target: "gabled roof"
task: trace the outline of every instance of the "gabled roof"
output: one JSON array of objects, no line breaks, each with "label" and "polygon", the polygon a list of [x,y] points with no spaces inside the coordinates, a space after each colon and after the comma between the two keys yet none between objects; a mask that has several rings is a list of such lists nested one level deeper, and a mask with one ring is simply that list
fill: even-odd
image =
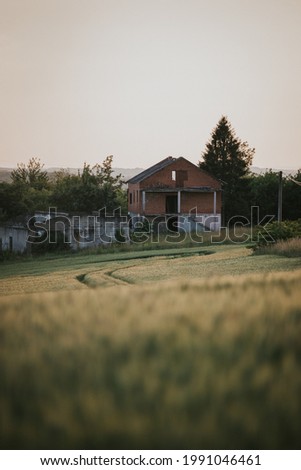
[{"label": "gabled roof", "polygon": [[128,180],[127,183],[129,183],[133,184],[138,183],[151,176],[160,170],[171,164],[177,160],[176,158],[172,157],[168,157],[154,165]]}]

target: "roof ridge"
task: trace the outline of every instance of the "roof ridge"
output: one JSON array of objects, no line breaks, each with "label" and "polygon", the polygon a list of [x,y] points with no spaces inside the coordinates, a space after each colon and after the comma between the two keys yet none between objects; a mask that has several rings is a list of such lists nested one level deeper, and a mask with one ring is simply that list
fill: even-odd
[{"label": "roof ridge", "polygon": [[164,168],[177,160],[177,158],[170,156],[169,156],[157,163],[136,175],[128,180],[127,183],[129,183],[134,184],[144,180],[158,171]]}]

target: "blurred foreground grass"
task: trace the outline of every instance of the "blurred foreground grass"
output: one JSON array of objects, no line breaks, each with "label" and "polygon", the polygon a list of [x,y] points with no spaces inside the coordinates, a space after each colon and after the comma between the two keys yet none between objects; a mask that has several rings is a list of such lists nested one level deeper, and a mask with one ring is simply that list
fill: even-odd
[{"label": "blurred foreground grass", "polygon": [[0,359],[1,448],[80,449],[160,449],[223,449],[300,448],[301,434],[301,270],[293,272],[215,278],[133,286],[122,286],[1,298]]}]

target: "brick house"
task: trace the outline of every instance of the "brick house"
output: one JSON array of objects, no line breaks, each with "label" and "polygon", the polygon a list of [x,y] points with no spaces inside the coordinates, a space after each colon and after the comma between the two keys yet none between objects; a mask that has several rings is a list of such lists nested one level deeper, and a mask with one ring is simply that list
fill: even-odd
[{"label": "brick house", "polygon": [[128,180],[128,215],[133,219],[144,217],[155,223],[160,223],[164,222],[168,229],[178,231],[192,231],[201,226],[216,230],[221,226],[221,182],[183,157],[176,158],[168,157]]}]

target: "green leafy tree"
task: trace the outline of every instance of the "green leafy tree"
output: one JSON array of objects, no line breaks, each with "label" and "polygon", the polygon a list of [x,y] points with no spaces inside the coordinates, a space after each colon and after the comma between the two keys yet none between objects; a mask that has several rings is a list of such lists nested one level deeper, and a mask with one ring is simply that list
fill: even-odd
[{"label": "green leafy tree", "polygon": [[114,175],[114,172],[112,166],[113,158],[112,154],[104,160],[102,164],[94,167],[95,170],[99,178],[103,193],[103,207],[107,207],[107,210],[112,211],[120,207],[123,214],[127,212],[127,194],[123,186],[124,182],[121,174]]},{"label": "green leafy tree", "polygon": [[26,166],[22,163],[18,164],[17,169],[13,170],[11,174],[12,183],[2,183],[0,189],[0,202],[1,216],[2,220],[14,219],[17,216],[24,215],[28,215],[32,213],[36,210],[47,210],[49,206],[49,201],[51,190],[47,172],[43,170],[43,166],[38,158],[31,158]]},{"label": "green leafy tree", "polygon": [[278,173],[270,170],[262,174],[255,175],[252,179],[251,184],[250,205],[254,206],[258,206],[260,211],[261,216],[269,215],[273,215],[277,218],[278,206],[278,191],[279,177]]},{"label": "green leafy tree", "polygon": [[0,183],[0,219],[4,220],[11,219],[19,215],[31,214],[37,210],[47,210],[51,206],[55,206],[60,210],[71,212],[84,212],[88,213],[106,207],[108,211],[112,212],[120,207],[124,214],[127,210],[127,200],[121,175],[115,175],[111,165],[113,157],[109,156],[100,164],[93,166],[85,163],[83,169],[74,176],[65,170],[61,170],[54,175],[54,180],[50,183],[47,173],[42,170],[43,166],[38,159],[31,159],[27,165],[21,164],[12,173],[12,183]]},{"label": "green leafy tree", "polygon": [[[250,200],[249,204],[255,206],[259,207],[261,216],[268,215],[274,215],[277,219],[278,208],[279,172],[269,170],[263,174],[257,175],[253,175],[250,180]],[[301,218],[301,171],[299,170],[294,176],[283,176],[283,186],[282,209],[283,220],[296,220]]]},{"label": "green leafy tree", "polygon": [[232,216],[239,215],[243,215],[246,209],[245,206],[244,189],[249,182],[244,180],[248,175],[255,150],[249,147],[248,143],[242,141],[236,136],[235,132],[227,118],[228,117],[222,116],[212,133],[210,141],[206,145],[205,151],[202,154],[202,158],[199,164],[200,168],[207,171],[219,179],[223,182],[223,210],[224,222],[227,222]]},{"label": "green leafy tree", "polygon": [[89,164],[85,163],[83,169],[76,175],[72,175],[63,171],[58,172],[55,177],[55,185],[52,198],[52,204],[56,206],[59,210],[88,212],[95,211],[106,207],[108,211],[113,211],[121,206],[123,212],[126,212],[126,198],[121,175],[114,175],[112,167],[112,161],[113,157],[109,155],[102,164],[97,164],[91,167]]},{"label": "green leafy tree", "polygon": [[50,204],[55,206],[60,210],[71,212],[89,212],[95,209],[100,198],[100,190],[92,175],[92,179],[89,178],[88,170],[84,167],[83,174],[73,175],[65,172],[65,171],[57,173]]},{"label": "green leafy tree", "polygon": [[39,158],[32,157],[29,161],[27,165],[20,163],[17,165],[17,169],[13,170],[11,174],[11,177],[13,184],[22,184],[40,191],[41,190],[49,187],[49,180],[47,172],[43,170],[44,165],[41,162]]},{"label": "green leafy tree", "polygon": [[23,191],[21,186],[16,186],[10,183],[2,182],[0,185],[0,221],[11,219],[19,215],[28,213],[26,203],[23,196],[24,196]]},{"label": "green leafy tree", "polygon": [[301,170],[298,170],[298,172],[292,176],[290,175],[284,178],[283,193],[283,218],[292,220],[301,219]]}]

